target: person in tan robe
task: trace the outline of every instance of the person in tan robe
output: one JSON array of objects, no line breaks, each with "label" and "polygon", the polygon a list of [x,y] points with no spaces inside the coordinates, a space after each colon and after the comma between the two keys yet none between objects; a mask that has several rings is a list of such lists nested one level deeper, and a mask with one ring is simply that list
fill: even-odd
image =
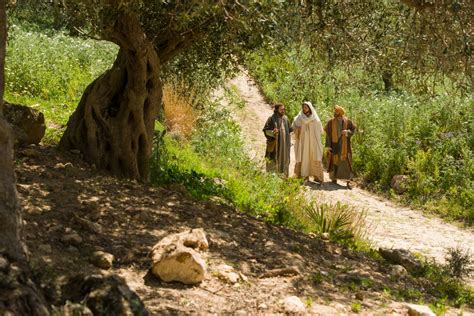
[{"label": "person in tan robe", "polygon": [[345,111],[341,106],[336,105],[334,108],[334,118],[328,121],[325,127],[326,137],[326,146],[328,149],[328,173],[333,183],[337,183],[337,179],[347,180],[347,187],[350,188],[350,181],[353,177],[352,160],[351,138],[355,132],[356,127],[352,121],[345,116],[344,117]]},{"label": "person in tan robe", "polygon": [[323,148],[321,138],[324,131],[321,121],[316,111],[311,103],[307,101],[302,104],[302,109],[296,117],[292,125],[294,132],[295,144],[294,142],[295,160],[295,176],[304,178],[305,180],[309,180],[309,177],[313,177],[315,182],[323,183],[324,179],[322,162]]}]

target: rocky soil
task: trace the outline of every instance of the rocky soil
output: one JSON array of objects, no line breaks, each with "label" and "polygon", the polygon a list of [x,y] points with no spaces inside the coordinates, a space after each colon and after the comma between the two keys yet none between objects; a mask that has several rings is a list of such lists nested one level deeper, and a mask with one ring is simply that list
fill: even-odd
[{"label": "rocky soil", "polygon": [[[282,227],[263,222],[223,205],[195,200],[180,186],[173,186],[157,188],[132,181],[116,179],[93,169],[81,160],[78,154],[57,152],[54,148],[31,146],[17,151],[16,168],[19,192],[24,212],[25,235],[36,280],[41,284],[50,303],[59,306],[65,303],[61,286],[78,273],[88,275],[119,275],[139,297],[151,314],[156,315],[184,313],[211,314],[233,313],[247,315],[295,312],[320,315],[360,313],[364,314],[405,315],[409,308],[406,303],[396,301],[388,294],[414,289],[422,291],[423,284],[409,276],[393,274],[393,267],[386,262],[373,260],[363,254],[350,251],[329,242]],[[195,286],[162,281],[151,273],[152,262],[150,252],[155,244],[170,234],[186,231],[195,228],[204,229],[210,248],[202,254],[208,268],[203,282]],[[239,277],[228,277],[229,268]]]}]

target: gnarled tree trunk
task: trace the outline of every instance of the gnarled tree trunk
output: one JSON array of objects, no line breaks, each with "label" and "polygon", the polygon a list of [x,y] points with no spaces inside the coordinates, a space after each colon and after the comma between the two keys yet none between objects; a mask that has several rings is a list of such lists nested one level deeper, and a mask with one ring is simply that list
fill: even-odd
[{"label": "gnarled tree trunk", "polygon": [[20,231],[21,223],[19,203],[17,199],[16,182],[15,174],[13,168],[13,138],[9,124],[4,120],[3,116],[4,100],[3,102],[4,84],[4,66],[6,43],[6,0],[0,0],[0,233],[0,251],[5,252],[12,258],[16,260],[24,260],[25,254],[20,237]]},{"label": "gnarled tree trunk", "polygon": [[76,110],[69,120],[66,130],[60,142],[60,147],[67,150],[72,149],[80,149],[86,160],[99,168],[108,170],[117,175],[147,181],[149,177],[149,161],[151,156],[154,127],[155,120],[161,108],[162,94],[162,85],[159,78],[160,70],[160,61],[151,41],[147,38],[140,26],[136,16],[129,14],[120,17],[107,33],[107,38],[121,47],[113,67],[88,86]]},{"label": "gnarled tree trunk", "polygon": [[[21,222],[19,204],[17,198],[17,193],[15,185],[16,180],[13,168],[13,138],[9,124],[0,116],[0,233],[0,252],[6,252],[12,258],[16,260],[24,260],[25,254],[20,237],[20,232]],[[0,100],[0,112],[3,105],[3,100]]]},{"label": "gnarled tree trunk", "polygon": [[7,30],[6,29],[6,0],[0,0],[0,281],[0,315],[49,315],[44,299],[42,295],[28,276],[27,258],[23,242],[21,238],[21,217],[16,188],[16,179],[13,167],[13,137],[10,126],[3,118],[4,70],[4,66]]}]

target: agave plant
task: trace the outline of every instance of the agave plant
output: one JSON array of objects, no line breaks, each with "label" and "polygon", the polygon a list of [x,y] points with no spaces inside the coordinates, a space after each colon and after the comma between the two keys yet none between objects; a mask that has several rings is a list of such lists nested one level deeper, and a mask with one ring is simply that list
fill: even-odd
[{"label": "agave plant", "polygon": [[338,202],[335,204],[322,203],[318,204],[313,204],[306,209],[306,214],[309,220],[309,225],[312,231],[320,234],[327,233],[332,240],[344,241],[362,239],[365,235],[367,230],[366,219],[366,210],[359,211],[349,205]]}]

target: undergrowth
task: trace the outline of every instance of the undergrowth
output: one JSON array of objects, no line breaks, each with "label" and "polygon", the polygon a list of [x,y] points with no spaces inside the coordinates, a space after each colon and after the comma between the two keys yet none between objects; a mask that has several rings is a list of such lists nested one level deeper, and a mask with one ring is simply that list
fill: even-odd
[{"label": "undergrowth", "polygon": [[473,260],[470,253],[458,248],[449,248],[446,254],[446,264],[439,264],[433,261],[428,260],[424,260],[422,264],[422,268],[418,276],[423,278],[426,282],[424,286],[428,293],[438,298],[438,306],[434,305],[435,308],[441,308],[444,302],[449,303],[455,307],[468,306],[474,309],[474,290],[465,284],[465,280],[469,278],[473,271]]},{"label": "undergrowth", "polygon": [[334,241],[351,246],[356,242],[365,240],[368,228],[366,222],[366,212],[356,209],[351,206],[337,202],[336,204],[318,203],[313,203],[304,210],[308,219],[307,225],[310,231],[316,232],[322,234],[327,234]]}]

